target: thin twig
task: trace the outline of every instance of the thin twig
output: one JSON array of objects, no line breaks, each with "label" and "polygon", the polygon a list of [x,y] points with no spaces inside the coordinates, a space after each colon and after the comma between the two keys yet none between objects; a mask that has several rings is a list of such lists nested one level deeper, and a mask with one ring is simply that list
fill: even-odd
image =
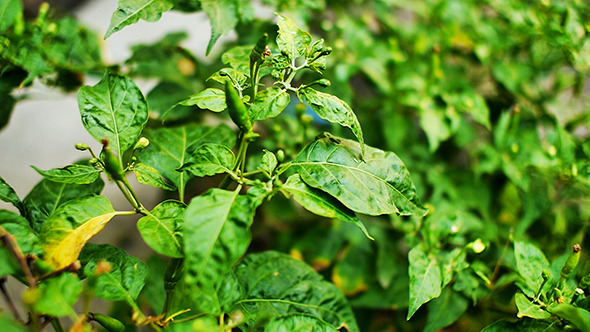
[{"label": "thin twig", "polygon": [[14,236],[6,232],[3,232],[3,228],[0,232],[4,234],[0,234],[0,238],[8,249],[17,260],[25,276],[30,288],[37,288],[37,280],[35,279],[27,262],[27,259],[20,249],[17,244]]},{"label": "thin twig", "polygon": [[2,277],[1,279],[0,277],[0,291],[1,291],[10,310],[14,317],[18,322],[23,323],[23,322],[20,316],[16,307],[12,301],[5,286],[7,279],[6,277]]}]

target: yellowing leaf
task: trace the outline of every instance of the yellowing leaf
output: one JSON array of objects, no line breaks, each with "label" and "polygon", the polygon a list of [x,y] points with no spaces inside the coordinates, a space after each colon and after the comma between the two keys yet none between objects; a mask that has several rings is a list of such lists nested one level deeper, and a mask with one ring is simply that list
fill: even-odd
[{"label": "yellowing leaf", "polygon": [[92,195],[73,200],[62,205],[52,214],[49,217],[42,228],[40,236],[44,244],[45,258],[55,269],[61,269],[71,264],[77,260],[80,253],[85,244],[94,236],[99,233],[110,220],[117,214],[112,207],[108,199],[101,196]]}]

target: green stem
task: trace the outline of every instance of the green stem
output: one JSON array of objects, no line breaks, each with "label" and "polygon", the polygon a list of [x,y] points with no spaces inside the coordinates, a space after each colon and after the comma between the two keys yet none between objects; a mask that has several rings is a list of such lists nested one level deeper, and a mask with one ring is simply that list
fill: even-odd
[{"label": "green stem", "polygon": [[[237,172],[235,171],[240,170],[239,177],[244,177],[242,175],[245,165],[247,149],[249,145],[251,139],[252,138],[248,135],[241,132],[238,134],[238,138],[240,141],[240,145],[236,159],[234,164],[232,168],[232,172]],[[228,173],[222,181],[219,186],[220,189],[228,189],[232,177]]]},{"label": "green stem", "polygon": [[56,332],[65,332],[65,331],[61,323],[58,318],[54,318],[51,322],[52,327],[53,327]]}]

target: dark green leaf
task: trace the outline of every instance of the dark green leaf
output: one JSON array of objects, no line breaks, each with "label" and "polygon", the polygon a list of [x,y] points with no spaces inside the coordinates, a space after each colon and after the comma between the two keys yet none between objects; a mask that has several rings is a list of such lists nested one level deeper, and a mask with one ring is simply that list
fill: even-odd
[{"label": "dark green leaf", "polygon": [[249,115],[252,120],[263,120],[270,117],[276,117],[281,113],[290,102],[290,95],[286,90],[278,86],[274,86],[261,91],[257,93],[256,98],[249,109]]},{"label": "dark green leaf", "polygon": [[83,196],[89,194],[100,194],[104,186],[104,182],[99,178],[96,182],[89,184],[82,185],[78,184],[67,184],[54,182],[44,179],[35,186],[23,200],[23,204],[27,213],[27,218],[36,234],[40,232],[42,227],[48,216],[52,214],[59,206],[66,202]]},{"label": "dark green leaf", "polygon": [[418,309],[425,303],[441,295],[441,290],[442,278],[441,267],[435,258],[428,255],[420,245],[412,249],[409,253],[409,274],[410,278],[409,301],[409,306],[407,318],[409,320]]},{"label": "dark green leaf", "polygon": [[150,22],[158,21],[163,13],[169,10],[173,7],[173,3],[168,0],[119,0],[118,7],[112,16],[110,25],[104,37],[106,39],[112,34],[120,30],[124,27],[137,22],[141,19]]},{"label": "dark green leaf", "polygon": [[211,23],[211,37],[207,47],[206,54],[209,54],[213,46],[221,35],[225,34],[232,30],[236,26],[238,22],[236,2],[235,0],[201,0],[201,5],[203,10],[207,15]]},{"label": "dark green leaf", "polygon": [[146,130],[144,134],[150,141],[150,145],[137,154],[142,163],[152,167],[178,188],[183,191],[186,184],[192,176],[186,171],[181,172],[175,171],[189,160],[190,153],[205,143],[217,143],[230,147],[234,145],[235,135],[229,126],[225,125],[221,125],[214,127],[190,125],[179,127],[151,129]]},{"label": "dark green leaf", "polygon": [[258,254],[250,254],[241,262],[236,267],[234,271],[242,290],[242,299],[235,303],[236,308],[254,315],[254,319],[262,319],[266,316],[279,316],[293,313],[307,314],[318,318],[334,326],[345,326],[348,331],[355,332],[359,331],[353,313],[342,292],[332,284],[326,281],[308,265],[285,254],[272,251],[268,251]]},{"label": "dark green leaf", "polygon": [[178,189],[176,187],[168,184],[163,180],[159,172],[155,169],[142,163],[138,163],[133,166],[133,171],[136,176],[138,182],[142,184],[149,185],[157,188],[161,188],[165,190],[174,191]]},{"label": "dark green leaf", "polygon": [[360,143],[335,137],[325,134],[304,148],[292,163],[303,180],[307,185],[325,191],[337,199],[350,209],[359,213],[374,215],[397,213],[403,215],[424,215],[426,211],[421,205],[408,171],[400,159],[393,153],[366,146],[365,161],[362,160]]},{"label": "dark green leaf", "polygon": [[20,0],[5,0],[0,3],[0,32],[4,33],[7,30],[15,23],[19,15],[22,15],[23,7],[22,9],[22,4]]},{"label": "dark green leaf", "polygon": [[22,202],[13,188],[0,176],[0,200],[9,203],[18,208],[20,212],[24,215],[23,203]]},{"label": "dark green leaf", "polygon": [[12,112],[16,103],[16,99],[9,94],[0,92],[0,130],[6,127],[9,122]]},{"label": "dark green leaf", "polygon": [[251,239],[250,226],[253,220],[253,211],[249,199],[245,196],[240,196],[238,192],[234,192],[217,189],[212,189],[204,194],[192,199],[185,213],[184,228],[185,255],[186,259],[185,275],[187,284],[194,285],[195,292],[193,296],[202,311],[215,314],[220,314],[220,304],[215,291],[220,284],[224,276],[242,256],[250,244]]},{"label": "dark green leaf", "polygon": [[468,305],[468,300],[460,294],[453,291],[450,287],[446,287],[438,298],[434,299],[428,303],[428,316],[427,323],[424,329],[424,332],[433,332],[448,326],[455,322],[465,311]]},{"label": "dark green leaf", "polygon": [[310,105],[313,110],[323,119],[350,128],[361,144],[361,153],[364,145],[363,133],[359,122],[356,116],[350,107],[336,96],[317,91],[311,88],[305,88],[298,91],[298,96],[305,102]]},{"label": "dark green leaf", "polygon": [[[96,296],[111,301],[119,301],[123,300],[132,303],[136,299],[144,285],[149,273],[147,266],[139,259],[135,257],[127,255],[123,250],[106,244],[101,245],[87,244],[82,252],[80,256],[80,261],[83,265],[86,277],[94,279],[93,289]],[[110,266],[110,270],[97,274],[97,265],[106,261]]]},{"label": "dark green leaf", "polygon": [[273,332],[339,332],[333,325],[327,323],[320,319],[310,315],[296,314],[292,314],[273,318],[265,327],[264,331]]},{"label": "dark green leaf", "polygon": [[64,273],[56,277],[50,278],[39,285],[38,301],[33,306],[36,312],[57,317],[75,315],[75,311],[72,307],[78,299],[78,297],[82,290],[82,283],[75,274],[68,273]]},{"label": "dark green leaf", "polygon": [[353,211],[349,209],[333,197],[320,190],[310,187],[303,182],[298,174],[294,174],[288,178],[287,182],[282,187],[301,205],[306,209],[311,212],[318,215],[329,218],[334,218],[352,223],[359,227],[368,238],[373,239],[369,234],[362,222]]},{"label": "dark green leaf", "polygon": [[179,170],[182,171],[187,171],[196,177],[211,176],[219,173],[230,172],[233,166],[235,157],[232,151],[227,147],[223,145],[211,143],[205,143],[196,149],[190,156],[187,163],[182,166]]},{"label": "dark green leaf", "polygon": [[549,262],[541,250],[536,246],[534,244],[521,241],[516,241],[514,245],[517,269],[525,284],[518,284],[526,296],[532,297],[539,289],[543,281],[542,276],[542,271],[545,270],[550,271],[551,269]]},{"label": "dark green leaf", "polygon": [[77,260],[80,252],[84,246],[90,239],[101,231],[104,227],[116,214],[109,200],[105,196],[90,195],[69,201],[60,206],[51,214],[43,225],[40,234],[40,239],[42,240],[45,253],[44,258],[56,269],[60,269],[66,267]]},{"label": "dark green leaf", "polygon": [[526,316],[531,318],[538,319],[546,319],[551,317],[551,314],[549,312],[545,311],[538,305],[532,303],[525,295],[521,293],[517,293],[515,296],[515,302],[518,309],[517,317],[521,318]]},{"label": "dark green leaf", "polygon": [[131,79],[106,71],[101,81],[92,87],[86,86],[81,88],[78,94],[78,102],[83,124],[89,133],[99,142],[104,138],[108,139],[112,150],[121,158],[123,153],[136,142],[148,119],[148,108],[143,94]]},{"label": "dark green leaf", "polygon": [[153,253],[146,261],[149,271],[149,278],[146,279],[145,285],[141,292],[141,298],[145,300],[156,313],[162,312],[164,306],[166,295],[164,287],[164,280],[167,264],[167,260],[159,255]]},{"label": "dark green leaf", "polygon": [[582,331],[586,332],[590,331],[590,312],[582,308],[579,308],[567,303],[555,303],[547,307],[547,311],[554,315],[555,315],[572,323],[576,327]]},{"label": "dark green leaf", "polygon": [[138,229],[144,240],[152,249],[159,253],[172,257],[183,257],[182,223],[186,205],[180,202],[169,200],[161,203],[157,206],[145,216],[140,219],[137,224]]},{"label": "dark green leaf", "polygon": [[225,94],[222,90],[214,88],[209,88],[200,92],[195,95],[191,96],[187,99],[179,102],[180,105],[187,106],[191,106],[196,105],[202,109],[206,109],[210,110],[214,112],[220,112],[226,109],[227,107],[225,100]]},{"label": "dark green leaf", "polygon": [[51,181],[61,183],[88,184],[97,180],[100,175],[101,170],[91,166],[85,165],[73,164],[60,168],[56,168],[45,171],[34,166],[30,166],[36,171],[45,178]]},{"label": "dark green leaf", "polygon": [[295,64],[296,59],[306,56],[311,42],[311,36],[309,33],[298,28],[292,20],[284,16],[278,15],[278,22],[279,32],[276,41],[279,48],[280,52],[287,55],[292,63]]},{"label": "dark green leaf", "polygon": [[552,332],[563,331],[563,329],[559,326],[550,321],[543,320],[529,319],[522,319],[514,322],[507,320],[499,320],[490,325],[486,326],[481,332],[535,332],[539,331],[548,332]]}]

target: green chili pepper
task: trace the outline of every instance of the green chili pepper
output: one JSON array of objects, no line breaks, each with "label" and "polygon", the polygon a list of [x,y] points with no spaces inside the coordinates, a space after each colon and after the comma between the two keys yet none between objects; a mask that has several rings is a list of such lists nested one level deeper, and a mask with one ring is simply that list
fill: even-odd
[{"label": "green chili pepper", "polygon": [[247,109],[240,97],[237,91],[229,80],[227,80],[225,86],[225,92],[226,102],[229,112],[229,114],[233,122],[239,127],[242,132],[247,133],[252,131],[252,124],[250,119],[248,113]]},{"label": "green chili pepper", "polygon": [[266,49],[268,38],[268,34],[264,33],[259,39],[249,55],[250,61],[250,67],[251,71],[253,69],[255,65],[260,65],[264,60],[265,55],[266,57]]},{"label": "green chili pepper", "polygon": [[570,254],[561,270],[561,274],[560,272],[562,278],[567,278],[576,267],[578,264],[580,256],[581,251],[581,247],[580,244],[574,244],[573,247],[572,253]]},{"label": "green chili pepper", "polygon": [[103,148],[101,154],[101,159],[104,165],[106,172],[110,175],[113,180],[120,181],[124,181],[125,173],[118,158],[112,150],[108,146],[109,141],[106,138],[102,140]]},{"label": "green chili pepper", "polygon": [[107,330],[111,332],[122,332],[126,331],[126,328],[124,324],[120,321],[112,317],[103,315],[98,313],[89,313],[89,320],[93,320],[97,322]]}]

